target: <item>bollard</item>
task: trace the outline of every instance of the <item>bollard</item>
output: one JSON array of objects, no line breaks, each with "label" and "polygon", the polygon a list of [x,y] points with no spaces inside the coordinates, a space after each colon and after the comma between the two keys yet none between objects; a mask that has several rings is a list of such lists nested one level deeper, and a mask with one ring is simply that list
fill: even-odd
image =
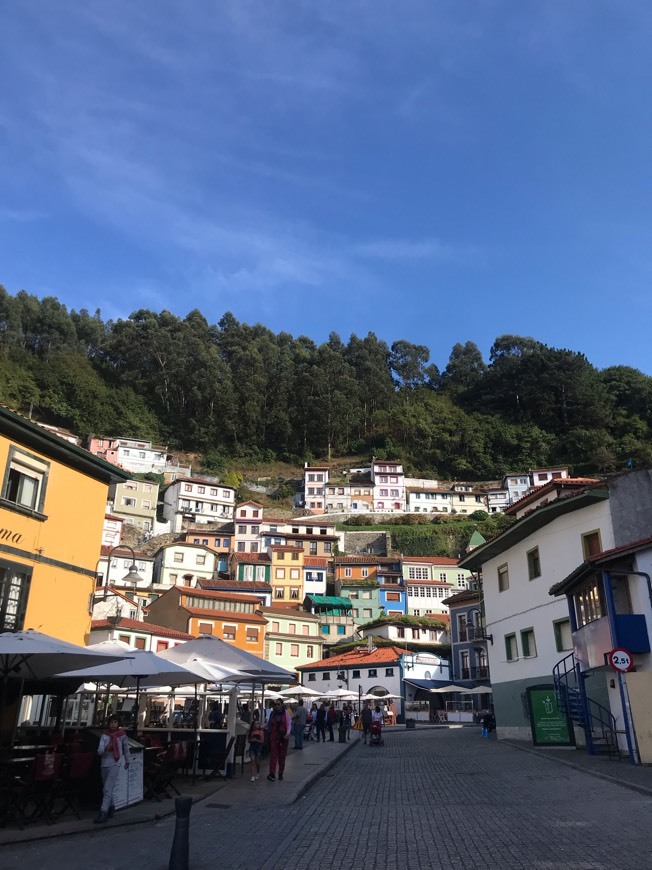
[{"label": "bollard", "polygon": [[175,807],[176,819],[174,836],[170,856],[169,866],[168,870],[189,870],[189,827],[190,815],[193,799],[189,796],[180,796],[175,798]]}]

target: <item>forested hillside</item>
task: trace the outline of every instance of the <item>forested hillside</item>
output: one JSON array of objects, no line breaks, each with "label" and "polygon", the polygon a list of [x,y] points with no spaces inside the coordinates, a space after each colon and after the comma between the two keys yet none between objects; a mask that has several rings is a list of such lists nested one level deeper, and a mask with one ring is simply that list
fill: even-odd
[{"label": "forested hillside", "polygon": [[[408,473],[444,478],[493,479],[508,471],[559,463],[570,464],[576,473],[612,471],[630,462],[647,465],[652,458],[652,378],[624,365],[598,371],[581,353],[548,347],[531,337],[507,335],[497,337],[486,362],[473,341],[454,345],[444,372],[430,363],[429,348],[398,338],[390,346],[371,333],[346,340],[333,332],[325,343],[238,322],[229,312],[212,326],[197,309],[182,319],[168,312],[137,311],[125,320],[103,322],[100,312],[69,311],[53,297],[40,299],[23,291],[11,296],[0,286],[0,402],[41,420],[66,426],[80,434],[137,435],[203,454],[206,468],[220,469],[232,457],[296,462],[355,454],[371,454],[402,459]],[[433,342],[442,343],[442,330],[433,323]]]}]

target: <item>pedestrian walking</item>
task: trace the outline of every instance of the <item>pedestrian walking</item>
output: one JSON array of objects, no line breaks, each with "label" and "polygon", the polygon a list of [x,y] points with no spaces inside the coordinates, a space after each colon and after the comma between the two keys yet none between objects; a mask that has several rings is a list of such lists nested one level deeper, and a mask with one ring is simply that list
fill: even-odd
[{"label": "pedestrian walking", "polygon": [[258,711],[254,711],[253,718],[248,732],[247,739],[249,746],[249,752],[251,764],[251,782],[258,780],[260,771],[260,759],[264,742],[264,731],[260,723],[258,715]]},{"label": "pedestrian walking", "polygon": [[326,743],[325,730],[327,715],[327,706],[326,702],[323,702],[317,711],[316,716],[316,738],[318,743],[321,737],[322,741]]},{"label": "pedestrian walking", "polygon": [[367,701],[365,701],[361,713],[361,720],[363,728],[364,743],[366,744],[371,731],[372,719],[372,712]]},{"label": "pedestrian walking", "polygon": [[318,707],[316,703],[317,702],[313,702],[311,708],[310,714],[311,720],[311,733],[312,739],[319,739],[317,731],[317,721]]},{"label": "pedestrian walking", "polygon": [[288,744],[292,728],[292,721],[289,713],[285,708],[281,699],[274,702],[274,707],[266,725],[266,729],[269,737],[270,753],[270,764],[267,779],[273,782],[276,778],[276,770],[278,764],[278,779],[283,780]]},{"label": "pedestrian walking", "polygon": [[482,729],[482,737],[490,738],[492,733],[495,728],[495,719],[493,714],[491,711],[487,711],[483,717],[481,721]]},{"label": "pedestrian walking", "polygon": [[115,714],[108,718],[106,731],[101,735],[97,752],[101,759],[100,765],[103,788],[103,794],[100,812],[93,822],[100,824],[105,822],[112,817],[115,809],[114,802],[114,793],[120,771],[122,767],[128,770],[131,759],[127,734],[120,726],[119,719]]},{"label": "pedestrian walking", "polygon": [[304,706],[304,702],[301,698],[298,702],[297,708],[294,713],[292,721],[293,725],[294,741],[294,749],[301,750],[303,749],[303,742],[304,734],[307,718],[307,711]]},{"label": "pedestrian walking", "polygon": [[342,720],[341,724],[343,725],[346,730],[346,739],[349,740],[351,739],[351,733],[353,714],[352,707],[346,704],[343,710]]},{"label": "pedestrian walking", "polygon": [[335,724],[337,720],[337,713],[335,709],[334,702],[332,702],[328,708],[327,713],[327,719],[326,724],[328,729],[329,735],[329,742],[334,742],[334,733],[333,729]]}]

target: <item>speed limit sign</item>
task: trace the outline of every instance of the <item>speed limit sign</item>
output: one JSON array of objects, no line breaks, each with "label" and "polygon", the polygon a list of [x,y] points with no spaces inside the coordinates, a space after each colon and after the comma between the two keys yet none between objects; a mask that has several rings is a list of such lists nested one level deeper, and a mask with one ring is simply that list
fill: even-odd
[{"label": "speed limit sign", "polygon": [[616,670],[622,672],[627,672],[631,670],[633,666],[633,659],[630,652],[622,648],[616,648],[608,653],[608,661],[611,667]]}]

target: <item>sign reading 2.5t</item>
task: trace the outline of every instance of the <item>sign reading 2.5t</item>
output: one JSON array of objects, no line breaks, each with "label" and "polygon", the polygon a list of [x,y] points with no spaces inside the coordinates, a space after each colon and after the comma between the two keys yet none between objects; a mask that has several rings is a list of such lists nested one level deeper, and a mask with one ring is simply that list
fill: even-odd
[{"label": "sign reading 2.5t", "polygon": [[621,672],[627,672],[631,670],[633,666],[633,658],[630,652],[622,648],[616,648],[608,653],[608,664],[614,669]]}]

